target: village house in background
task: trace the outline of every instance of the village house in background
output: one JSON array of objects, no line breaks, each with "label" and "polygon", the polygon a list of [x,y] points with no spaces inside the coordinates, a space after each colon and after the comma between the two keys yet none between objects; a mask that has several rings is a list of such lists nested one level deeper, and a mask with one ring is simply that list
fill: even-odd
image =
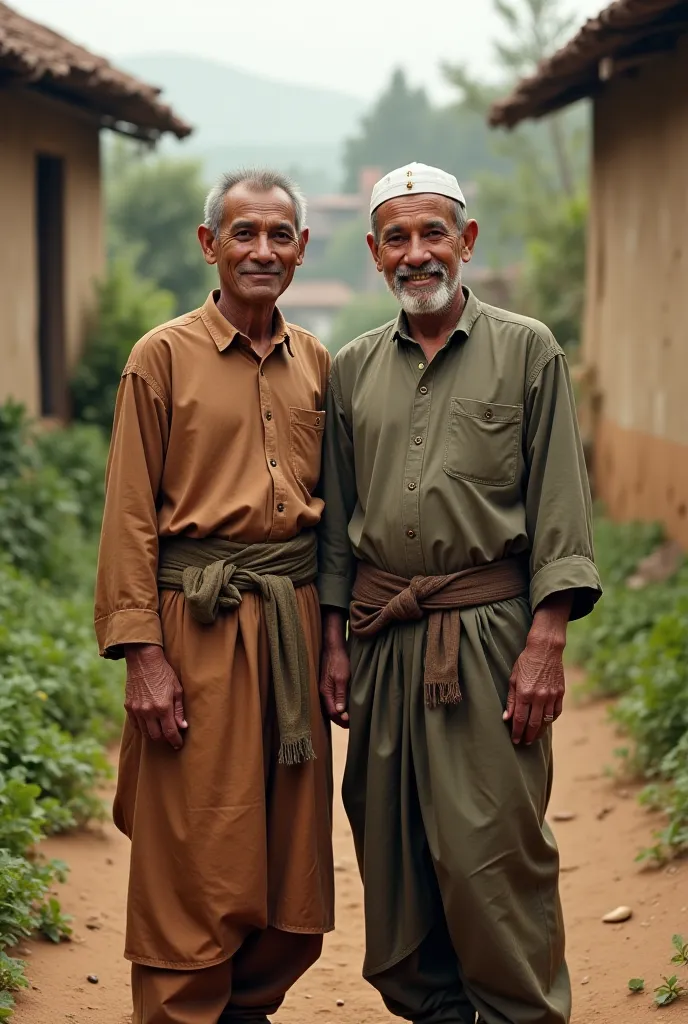
[{"label": "village house in background", "polygon": [[0,1],[0,219],[3,241],[0,253],[0,304],[4,322],[0,338],[0,403],[10,397],[23,403],[31,414],[64,419],[68,414],[68,377],[81,346],[94,299],[94,285],[105,265],[104,229],[101,205],[99,132],[104,127],[153,143],[166,131],[182,138],[192,130],[158,100],[159,90],[115,69],[110,63],[20,15]]},{"label": "village house in background", "polygon": [[593,99],[594,131],[583,347],[582,418],[594,435],[594,486],[610,514],[617,519],[663,520],[671,536],[688,548],[688,208],[688,3],[675,0],[618,0],[583,27],[576,37],[491,111],[491,124],[510,128],[524,119],[543,116],[587,96]]},{"label": "village house in background", "polygon": [[338,313],[350,303],[354,297],[354,292],[345,282],[337,280],[301,280],[295,279],[279,300],[279,307],[287,320],[311,332],[324,342],[328,340],[333,323]]}]

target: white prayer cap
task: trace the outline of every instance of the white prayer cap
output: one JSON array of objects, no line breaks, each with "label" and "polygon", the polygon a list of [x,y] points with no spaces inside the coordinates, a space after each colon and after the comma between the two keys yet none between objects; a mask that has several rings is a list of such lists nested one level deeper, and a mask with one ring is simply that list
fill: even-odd
[{"label": "white prayer cap", "polygon": [[440,169],[419,163],[414,162],[390,172],[377,182],[372,190],[370,208],[371,215],[382,203],[393,198],[420,193],[432,193],[446,196],[458,202],[465,208],[465,199],[456,177]]}]

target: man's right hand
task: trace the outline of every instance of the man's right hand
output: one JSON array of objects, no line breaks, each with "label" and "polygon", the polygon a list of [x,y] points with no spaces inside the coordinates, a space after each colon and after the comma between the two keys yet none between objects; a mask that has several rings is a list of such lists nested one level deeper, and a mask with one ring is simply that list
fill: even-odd
[{"label": "man's right hand", "polygon": [[323,647],[320,678],[320,692],[327,715],[336,724],[343,728],[349,728],[349,716],[347,711],[350,676],[350,663],[346,645],[346,617],[341,611],[327,609],[323,614]]},{"label": "man's right hand", "polygon": [[167,661],[160,646],[148,644],[132,644],[125,647],[127,670],[125,708],[130,720],[144,735],[155,741],[166,740],[176,751],[183,747],[182,731],[188,727],[183,711],[183,690],[175,672]]}]

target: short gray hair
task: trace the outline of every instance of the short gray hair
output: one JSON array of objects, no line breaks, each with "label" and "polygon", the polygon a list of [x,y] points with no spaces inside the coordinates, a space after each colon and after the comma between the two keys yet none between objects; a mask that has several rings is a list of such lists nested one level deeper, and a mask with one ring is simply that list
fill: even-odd
[{"label": "short gray hair", "polygon": [[[459,201],[452,201],[456,225],[460,235],[466,226],[468,219],[466,208]],[[379,243],[378,212],[379,207],[372,212],[370,221],[371,223],[371,232],[376,243]]]},{"label": "short gray hair", "polygon": [[301,232],[305,225],[307,209],[306,199],[300,187],[287,175],[275,170],[250,168],[224,173],[207,195],[204,208],[204,224],[215,236],[219,234],[222,224],[226,196],[231,189],[244,183],[248,188],[261,192],[267,192],[277,188],[285,192],[291,200],[295,210],[295,225],[297,233]]}]

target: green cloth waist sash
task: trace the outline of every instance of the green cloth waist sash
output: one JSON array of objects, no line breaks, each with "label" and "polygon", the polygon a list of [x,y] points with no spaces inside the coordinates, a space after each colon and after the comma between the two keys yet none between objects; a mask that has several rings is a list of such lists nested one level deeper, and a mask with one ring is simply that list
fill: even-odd
[{"label": "green cloth waist sash", "polygon": [[305,635],[299,617],[295,588],[314,582],[317,574],[317,551],[315,534],[310,530],[286,542],[243,544],[214,537],[195,539],[184,537],[160,539],[158,582],[159,588],[183,592],[191,614],[200,623],[213,624],[221,610],[234,610],[242,603],[242,592],[251,591],[261,594],[263,602],[270,652],[274,692],[280,738],[280,763],[294,764],[314,758],[310,724],[309,666]]}]

